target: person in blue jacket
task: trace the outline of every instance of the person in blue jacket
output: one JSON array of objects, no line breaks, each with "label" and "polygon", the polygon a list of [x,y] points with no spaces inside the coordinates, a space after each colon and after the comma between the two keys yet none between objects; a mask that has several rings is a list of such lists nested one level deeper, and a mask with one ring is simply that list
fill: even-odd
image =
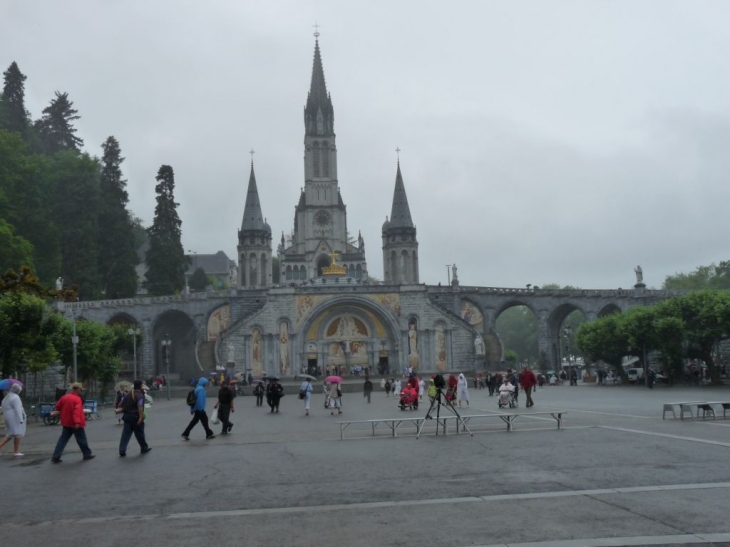
[{"label": "person in blue jacket", "polygon": [[189,435],[194,426],[199,422],[201,423],[206,433],[206,439],[211,439],[215,437],[213,432],[208,425],[208,417],[205,409],[206,407],[206,394],[205,387],[208,383],[207,379],[201,377],[198,381],[195,389],[196,401],[195,405],[190,407],[190,411],[193,417],[190,423],[182,434],[182,438],[187,441],[189,440]]}]

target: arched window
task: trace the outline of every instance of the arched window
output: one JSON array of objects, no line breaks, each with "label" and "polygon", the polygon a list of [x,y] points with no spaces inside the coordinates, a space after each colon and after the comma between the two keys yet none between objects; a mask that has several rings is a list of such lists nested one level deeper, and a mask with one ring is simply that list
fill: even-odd
[{"label": "arched window", "polygon": [[246,287],[247,276],[246,263],[245,255],[241,253],[240,258],[239,268],[240,274],[240,287]]},{"label": "arched window", "polygon": [[254,254],[249,255],[249,281],[248,286],[258,286],[258,270],[259,272],[258,263],[258,257]]},{"label": "arched window", "polygon": [[361,264],[358,264],[356,268],[356,277],[357,279],[361,279],[362,277],[362,268]]},{"label": "arched window", "polygon": [[418,282],[418,260],[416,252],[412,252],[412,281],[416,283]]},{"label": "arched window", "polygon": [[292,269],[290,265],[287,265],[286,268],[286,280],[292,280]]},{"label": "arched window", "polygon": [[266,254],[262,254],[260,261],[261,266],[260,271],[260,284],[264,286],[268,284],[268,258]]},{"label": "arched window", "polygon": [[397,283],[399,278],[398,275],[398,261],[396,252],[393,250],[390,257],[390,281]]},{"label": "arched window", "polygon": [[406,283],[410,281],[409,268],[410,263],[408,253],[408,251],[404,250],[401,253],[401,261],[400,265],[401,275],[401,282]]},{"label": "arched window", "polygon": [[351,277],[355,278],[355,268],[353,264],[351,264],[349,265],[348,276]]}]

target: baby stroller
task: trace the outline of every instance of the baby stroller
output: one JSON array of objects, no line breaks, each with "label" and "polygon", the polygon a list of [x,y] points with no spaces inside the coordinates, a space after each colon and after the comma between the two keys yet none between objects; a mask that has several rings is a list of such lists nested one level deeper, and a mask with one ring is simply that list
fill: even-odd
[{"label": "baby stroller", "polygon": [[402,391],[400,395],[399,405],[398,405],[401,410],[405,410],[407,407],[413,410],[417,410],[418,406],[418,391],[408,387]]},{"label": "baby stroller", "polygon": [[511,408],[515,408],[517,405],[517,403],[514,396],[514,392],[506,391],[500,391],[498,399],[498,407],[501,408],[507,407]]}]

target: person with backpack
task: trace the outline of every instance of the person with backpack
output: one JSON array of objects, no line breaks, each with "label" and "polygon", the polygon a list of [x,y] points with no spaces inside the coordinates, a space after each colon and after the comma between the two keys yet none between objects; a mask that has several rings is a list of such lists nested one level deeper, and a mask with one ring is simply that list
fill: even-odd
[{"label": "person with backpack", "polygon": [[144,418],[145,420],[144,407],[145,397],[142,388],[143,384],[141,380],[135,380],[133,389],[128,392],[123,398],[119,406],[123,410],[122,417],[124,425],[119,446],[119,457],[125,457],[128,444],[133,433],[140,446],[142,455],[152,450],[148,445],[146,441],[144,427]]},{"label": "person with backpack", "polygon": [[206,411],[206,397],[205,386],[209,383],[206,378],[201,377],[197,383],[197,387],[188,394],[187,402],[190,407],[190,412],[193,416],[191,421],[181,435],[184,440],[188,441],[190,432],[199,421],[202,425],[206,434],[206,439],[212,439],[216,437],[208,424],[208,417]]}]

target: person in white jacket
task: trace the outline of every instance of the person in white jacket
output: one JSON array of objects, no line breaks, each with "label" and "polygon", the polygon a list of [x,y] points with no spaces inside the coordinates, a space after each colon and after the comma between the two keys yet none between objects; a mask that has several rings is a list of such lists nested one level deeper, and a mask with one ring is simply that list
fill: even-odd
[{"label": "person in white jacket", "polygon": [[23,388],[18,384],[12,384],[10,391],[5,397],[2,402],[3,415],[6,423],[6,436],[0,443],[0,449],[12,439],[15,458],[24,456],[19,452],[21,439],[26,434],[26,424],[27,420],[19,394]]},{"label": "person in white jacket", "polygon": [[463,373],[458,376],[457,390],[457,394],[458,406],[461,407],[462,405],[462,401],[465,401],[467,406],[469,405],[468,383]]}]

